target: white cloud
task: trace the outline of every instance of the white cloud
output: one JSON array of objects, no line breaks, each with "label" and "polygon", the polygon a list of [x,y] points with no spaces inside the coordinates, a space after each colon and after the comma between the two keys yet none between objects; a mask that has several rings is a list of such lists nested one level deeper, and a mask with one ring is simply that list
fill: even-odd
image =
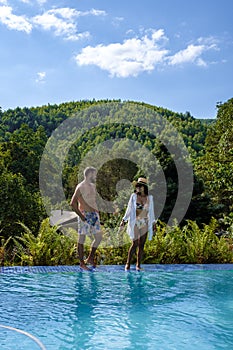
[{"label": "white cloud", "polygon": [[124,20],[124,17],[115,17],[115,20],[121,22]]},{"label": "white cloud", "polygon": [[47,1],[48,0],[37,0],[38,4],[41,5],[45,4]]},{"label": "white cloud", "polygon": [[35,16],[33,19],[33,23],[37,26],[41,27],[45,30],[54,30],[54,32],[56,36],[66,36],[75,35],[76,31],[76,26],[72,19],[75,15],[75,10],[74,10],[67,8],[60,9],[50,10],[46,12],[41,15]]},{"label": "white cloud", "polygon": [[185,49],[179,51],[175,54],[172,56],[168,57],[168,61],[170,65],[179,65],[185,63],[194,63],[200,66],[206,67],[208,65],[207,64],[201,56],[204,53],[210,50],[219,50],[216,39],[212,37],[202,37],[197,39],[197,44],[192,44],[188,45]]},{"label": "white cloud", "polygon": [[81,53],[76,56],[76,62],[80,65],[95,65],[109,72],[111,76],[124,77],[135,76],[144,71],[152,71],[155,67],[155,65],[161,63],[168,52],[159,45],[159,42],[165,39],[164,31],[161,29],[156,31],[152,30],[150,36],[146,35],[141,38],[134,38],[126,40],[122,44],[118,43],[110,44],[105,46],[99,45],[95,47],[88,46],[82,49]]},{"label": "white cloud", "polygon": [[82,39],[86,39],[90,37],[90,33],[87,31],[85,32],[84,32],[73,34],[67,35],[65,39],[71,41],[76,41]]},{"label": "white cloud", "polygon": [[[148,72],[152,71],[156,68],[165,68],[167,65],[172,66],[187,64],[194,64],[201,67],[205,67],[212,63],[205,61],[204,55],[207,51],[214,50],[219,50],[218,45],[218,41],[213,37],[201,37],[183,49],[172,54],[166,47],[169,43],[168,39],[165,35],[163,29],[156,30],[140,28],[140,36],[136,36],[132,30],[128,30],[127,35],[129,39],[125,39],[122,43],[110,43],[107,45],[100,44],[94,47],[90,46],[84,47],[81,51],[75,58],[78,65],[95,65],[101,69],[109,72],[110,76],[123,77],[136,76],[143,72]],[[8,0],[0,0],[0,22],[12,30],[22,31],[28,34],[35,28],[52,32],[56,36],[62,37],[63,39],[72,41],[89,38],[91,34],[87,31],[83,32],[78,32],[77,19],[82,16],[105,16],[106,12],[102,10],[93,9],[86,11],[79,11],[73,8],[66,7],[60,8],[53,8],[31,18],[21,15],[14,14],[12,7],[7,5]],[[47,0],[33,0],[40,4],[47,2]],[[32,3],[32,0],[19,0],[25,3]],[[124,18],[114,18],[119,24]]]},{"label": "white cloud", "polygon": [[35,1],[40,5],[42,5],[46,3],[48,1],[46,0],[19,0],[24,3],[29,4],[31,3],[33,6],[33,2],[35,2]]},{"label": "white cloud", "polygon": [[124,20],[124,18],[122,17],[115,17],[112,21],[113,26],[118,27],[119,27]]},{"label": "white cloud", "polygon": [[204,45],[210,49],[212,49],[219,50],[218,46],[217,46],[219,42],[215,37],[210,36],[208,37],[201,37],[197,39],[197,43],[200,44]]},{"label": "white cloud", "polygon": [[209,65],[201,58],[197,58],[196,63],[198,66],[202,67],[206,67]]},{"label": "white cloud", "polygon": [[[34,27],[41,28],[47,31],[52,31],[56,36],[60,36],[67,40],[78,40],[83,38],[87,38],[91,35],[88,31],[82,32],[78,32],[77,24],[76,22],[78,17],[85,16],[102,16],[106,15],[106,12],[101,10],[92,9],[89,11],[78,11],[75,9],[67,7],[61,8],[57,8],[51,9],[39,15],[37,15],[31,18],[26,18],[24,15],[18,16],[12,13],[13,10],[11,6],[7,6],[7,0],[0,0],[0,4],[2,4],[5,6],[0,6],[0,22],[5,25],[10,29],[24,31],[29,34]],[[48,1],[46,0],[36,0],[39,5],[41,5]],[[27,3],[31,3],[31,0],[19,0],[22,2]]]},{"label": "white cloud", "polygon": [[34,25],[48,31],[54,31],[55,36],[61,36],[68,40],[78,40],[82,38],[86,38],[90,36],[88,31],[80,33],[78,31],[76,23],[76,18],[83,15],[81,12],[71,8],[59,8],[55,9],[49,10],[41,15],[36,16],[32,18]]},{"label": "white cloud", "polygon": [[57,16],[59,19],[59,16],[64,19],[72,20],[73,19],[77,17],[79,12],[77,10],[70,8],[55,8],[57,9],[52,9],[46,12],[49,14]]},{"label": "white cloud", "polygon": [[42,71],[44,72],[38,72],[37,75],[36,82],[39,83],[44,83],[46,78],[46,72]]},{"label": "white cloud", "polygon": [[106,11],[103,10],[91,9],[89,13],[92,15],[97,16],[106,16],[107,15]]},{"label": "white cloud", "polygon": [[[136,37],[126,40],[122,43],[117,43],[106,45],[98,45],[94,47],[88,46],[82,49],[82,51],[74,58],[79,66],[88,65],[95,65],[101,69],[108,71],[111,77],[123,77],[136,76],[142,72],[149,72],[155,69],[155,68],[164,69],[167,65],[174,66],[186,64],[194,64],[201,67],[207,67],[211,62],[206,62],[202,57],[208,50],[218,50],[217,42],[215,38],[211,37],[207,38],[198,38],[196,44],[189,44],[186,48],[179,51],[172,55],[169,54],[169,50],[165,49],[164,45],[169,43],[168,39],[165,35],[163,29],[155,30],[151,29],[147,30],[141,29],[147,34],[140,38]],[[133,31],[128,31],[128,34],[133,34]]]},{"label": "white cloud", "polygon": [[203,45],[195,45],[191,44],[185,49],[181,50],[172,56],[168,58],[170,66],[171,65],[176,65],[191,62],[193,63],[194,62],[198,59],[205,49],[205,46]]},{"label": "white cloud", "polygon": [[0,22],[6,25],[8,28],[12,30],[23,31],[27,33],[30,33],[32,29],[32,26],[29,20],[24,16],[19,16],[12,13],[12,8],[9,6],[0,6]]},{"label": "white cloud", "polygon": [[77,11],[78,18],[79,17],[92,15],[93,16],[105,16],[107,15],[106,11],[102,10],[93,9],[86,11]]}]

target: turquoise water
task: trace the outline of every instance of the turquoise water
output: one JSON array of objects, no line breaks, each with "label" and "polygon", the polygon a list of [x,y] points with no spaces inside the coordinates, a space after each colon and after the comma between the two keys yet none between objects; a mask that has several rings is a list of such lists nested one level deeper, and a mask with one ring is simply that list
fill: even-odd
[{"label": "turquoise water", "polygon": [[[97,269],[93,272],[75,272],[0,274],[0,323],[27,332],[37,338],[47,350],[75,349],[90,350],[109,349],[192,350],[233,349],[233,269],[224,270],[200,269],[178,269],[168,268],[154,269],[145,267],[145,272],[124,272],[123,267],[112,270]],[[30,338],[13,330],[0,328],[0,349],[28,350],[41,349],[38,345]]]}]

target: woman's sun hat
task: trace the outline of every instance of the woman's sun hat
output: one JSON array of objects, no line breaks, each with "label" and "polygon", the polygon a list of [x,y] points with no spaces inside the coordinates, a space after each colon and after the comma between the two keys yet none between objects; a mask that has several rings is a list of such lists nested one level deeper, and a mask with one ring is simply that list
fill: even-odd
[{"label": "woman's sun hat", "polygon": [[137,181],[135,186],[142,185],[148,186],[148,182],[146,178],[142,177],[139,177]]}]

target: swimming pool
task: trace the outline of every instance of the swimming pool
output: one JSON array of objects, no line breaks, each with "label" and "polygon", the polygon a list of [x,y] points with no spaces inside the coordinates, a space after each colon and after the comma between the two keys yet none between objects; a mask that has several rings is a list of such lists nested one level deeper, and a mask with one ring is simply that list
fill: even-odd
[{"label": "swimming pool", "polygon": [[[78,267],[0,268],[0,290],[1,294],[0,313],[0,324],[22,330],[32,335],[41,342],[46,350],[74,350],[78,349],[87,350],[113,349],[184,350],[216,350],[233,348],[233,265],[145,265],[143,273],[132,270],[126,273],[123,266],[101,266],[93,272],[81,272]],[[0,328],[0,350],[12,349],[17,350],[28,350],[41,349],[37,343],[25,335],[7,328]]]}]

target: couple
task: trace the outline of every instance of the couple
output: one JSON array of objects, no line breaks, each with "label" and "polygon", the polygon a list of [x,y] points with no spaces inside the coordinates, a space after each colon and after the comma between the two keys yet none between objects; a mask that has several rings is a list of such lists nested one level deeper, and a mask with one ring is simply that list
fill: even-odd
[{"label": "couple", "polygon": [[[78,216],[79,227],[78,231],[79,235],[78,246],[78,254],[80,261],[80,267],[85,270],[89,270],[88,264],[95,266],[95,252],[101,241],[102,237],[99,214],[96,202],[96,189],[95,185],[97,173],[96,169],[92,167],[89,167],[84,170],[84,180],[78,184],[72,197],[70,204]],[[132,240],[132,244],[129,249],[127,261],[125,267],[126,271],[130,270],[130,265],[133,254],[137,251],[136,271],[141,269],[140,264],[146,239],[149,231],[148,239],[151,240],[155,226],[155,221],[153,200],[153,196],[148,194],[148,186],[147,179],[143,177],[140,177],[135,186],[135,191],[131,196],[124,216],[119,227],[123,228],[126,222],[128,222],[127,228],[127,232]],[[91,235],[93,233],[94,237],[89,254],[86,260],[84,260],[84,246],[86,235]]]}]

